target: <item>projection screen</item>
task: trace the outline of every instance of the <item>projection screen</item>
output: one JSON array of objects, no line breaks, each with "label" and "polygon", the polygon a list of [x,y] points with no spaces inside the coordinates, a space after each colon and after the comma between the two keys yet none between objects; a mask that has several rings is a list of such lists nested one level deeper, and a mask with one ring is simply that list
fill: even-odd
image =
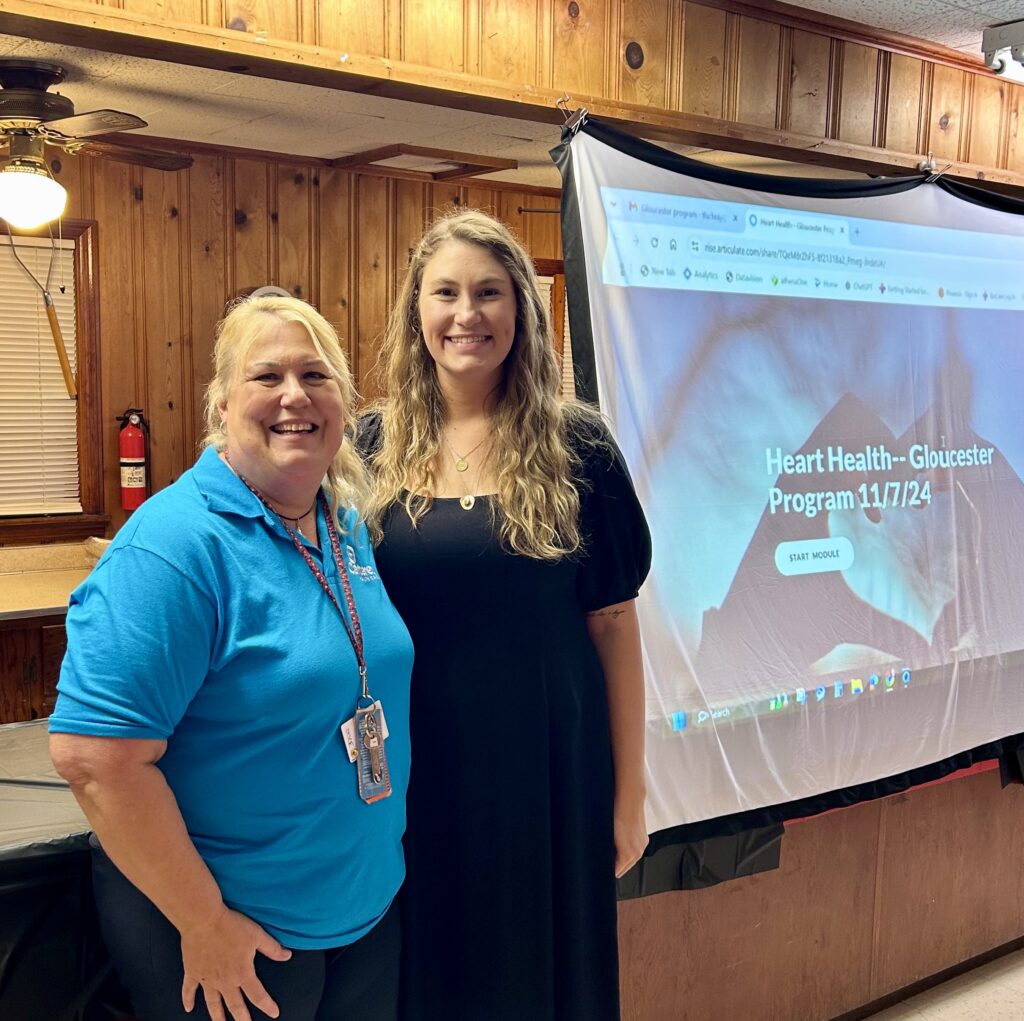
[{"label": "projection screen", "polygon": [[1024,730],[1021,666],[1024,660],[1024,460],[1024,217],[964,201],[927,182],[889,194],[839,198],[781,194],[711,181],[656,165],[591,136],[585,126],[558,154],[570,205],[566,254],[571,299],[589,313],[598,398],[632,472],[654,539],[654,568],[639,600],[647,684],[648,822],[652,831],[798,800],[899,774]]}]

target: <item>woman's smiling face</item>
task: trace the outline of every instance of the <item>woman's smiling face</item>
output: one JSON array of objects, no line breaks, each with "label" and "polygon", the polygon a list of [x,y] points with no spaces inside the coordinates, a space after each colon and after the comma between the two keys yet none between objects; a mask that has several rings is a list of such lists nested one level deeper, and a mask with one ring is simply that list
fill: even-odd
[{"label": "woman's smiling face", "polygon": [[467,384],[496,386],[502,378],[502,367],[512,347],[516,330],[517,298],[512,278],[500,261],[484,246],[451,239],[442,244],[423,269],[418,306],[423,339],[434,362],[441,387]]},{"label": "woman's smiling face", "polygon": [[281,321],[251,346],[220,409],[227,436],[226,451],[234,468],[258,487],[276,491],[287,486],[290,479],[302,486],[321,479],[339,449],[343,436],[345,411],[340,390],[329,365],[322,359],[305,328],[300,323]]}]

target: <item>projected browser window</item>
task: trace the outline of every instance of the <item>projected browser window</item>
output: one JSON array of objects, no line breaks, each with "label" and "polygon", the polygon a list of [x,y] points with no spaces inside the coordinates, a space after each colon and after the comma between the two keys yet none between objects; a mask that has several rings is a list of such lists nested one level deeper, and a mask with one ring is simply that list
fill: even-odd
[{"label": "projected browser window", "polygon": [[[920,306],[1024,309],[1024,239],[755,205],[605,187],[600,192],[608,227],[602,271],[605,284],[615,286]],[[807,520],[857,510],[880,521],[882,511],[926,508],[932,504],[935,471],[991,467],[998,452],[990,443],[951,448],[943,434],[930,442],[845,444],[821,444],[794,452],[778,445],[764,447],[765,515],[803,515]],[[809,688],[799,683],[749,699],[734,697],[672,710],[668,718],[673,731],[820,704],[848,696],[899,691],[910,685],[914,670],[898,660],[885,664],[863,653],[870,670],[853,669]],[[780,578],[851,571],[857,563],[857,549],[849,536],[830,534],[816,538],[783,539],[774,548],[772,562]],[[829,488],[813,488],[815,478],[839,483]],[[818,664],[831,674],[829,658]]]},{"label": "projected browser window", "polygon": [[601,188],[601,197],[609,228],[602,275],[606,284],[692,290],[935,306],[1024,309],[1024,239],[932,227],[908,225],[688,197],[649,194],[628,189]]},{"label": "projected browser window", "polygon": [[653,829],[788,801],[896,774],[1024,729],[1024,434],[1020,411],[1024,356],[1024,222],[952,198],[931,185],[896,195],[845,200],[803,199],[711,184],[644,164],[583,135],[572,142],[600,399],[633,474],[654,538],[654,568],[639,598],[648,696],[649,823]]}]

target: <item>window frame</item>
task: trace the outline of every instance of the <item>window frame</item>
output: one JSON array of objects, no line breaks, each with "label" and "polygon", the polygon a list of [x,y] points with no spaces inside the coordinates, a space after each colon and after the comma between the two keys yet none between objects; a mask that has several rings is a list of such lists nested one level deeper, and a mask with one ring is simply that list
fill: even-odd
[{"label": "window frame", "polygon": [[[97,224],[94,220],[69,219],[62,221],[60,229],[62,237],[75,241],[74,274],[76,292],[77,404],[77,437],[80,501],[82,509],[81,513],[22,516],[0,518],[0,546],[82,541],[89,536],[104,536],[111,521],[104,505],[102,412],[99,336],[99,290]],[[38,229],[29,231],[12,228],[13,237],[47,237],[47,231]]]},{"label": "window frame", "polygon": [[[575,398],[575,388],[567,395],[565,385],[565,362],[567,353],[565,343],[566,299],[566,285],[563,259],[537,258],[532,261],[538,276],[549,277],[553,280],[551,295],[551,325],[555,349],[558,356],[562,380],[561,396]],[[568,355],[571,362],[571,341]]]}]

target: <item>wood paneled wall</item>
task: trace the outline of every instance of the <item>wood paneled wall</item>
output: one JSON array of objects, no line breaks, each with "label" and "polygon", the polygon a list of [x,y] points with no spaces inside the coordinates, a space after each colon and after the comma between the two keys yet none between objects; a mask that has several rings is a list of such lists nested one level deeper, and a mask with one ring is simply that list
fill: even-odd
[{"label": "wood paneled wall", "polygon": [[241,291],[272,282],[315,304],[344,339],[362,394],[372,397],[376,346],[412,245],[434,214],[458,205],[490,210],[512,226],[535,258],[561,258],[558,215],[519,210],[559,207],[555,193],[493,187],[483,183],[434,185],[296,163],[203,154],[187,172],[167,173],[81,157],[61,157],[57,176],[70,193],[68,216],[98,221],[100,346],[106,508],[114,530],[124,521],[119,508],[116,416],[129,406],[144,407],[150,426],[152,484],[158,489],[168,484],[193,462],[202,433],[202,397],[209,374],[213,329],[229,299]]},{"label": "wood paneled wall", "polygon": [[619,921],[624,1021],[827,1021],[1020,937],[1024,931],[1024,787],[1000,788],[998,770],[949,781],[787,826],[779,869],[698,891],[669,893],[619,904]]},{"label": "wood paneled wall", "polygon": [[[441,90],[429,100],[458,104],[466,94],[549,108],[552,95],[565,90],[594,111],[667,136],[699,133],[711,145],[717,135],[722,148],[780,155],[765,148],[804,149],[808,162],[842,162],[845,144],[853,161],[860,146],[897,154],[934,154],[936,159],[972,164],[977,174],[1024,174],[1024,86],[994,77],[958,53],[766,0],[480,0],[101,0],[94,8],[136,16],[119,27],[122,32],[149,33],[147,54],[153,50],[153,25],[169,24],[219,30],[226,45],[253,37],[281,45],[280,58],[294,62],[300,79],[313,54],[287,51],[288,42],[319,48],[320,66],[338,69],[340,52],[347,66],[371,79]],[[62,40],[89,46],[88,26],[81,22]],[[348,87],[367,88],[366,79]]]}]

